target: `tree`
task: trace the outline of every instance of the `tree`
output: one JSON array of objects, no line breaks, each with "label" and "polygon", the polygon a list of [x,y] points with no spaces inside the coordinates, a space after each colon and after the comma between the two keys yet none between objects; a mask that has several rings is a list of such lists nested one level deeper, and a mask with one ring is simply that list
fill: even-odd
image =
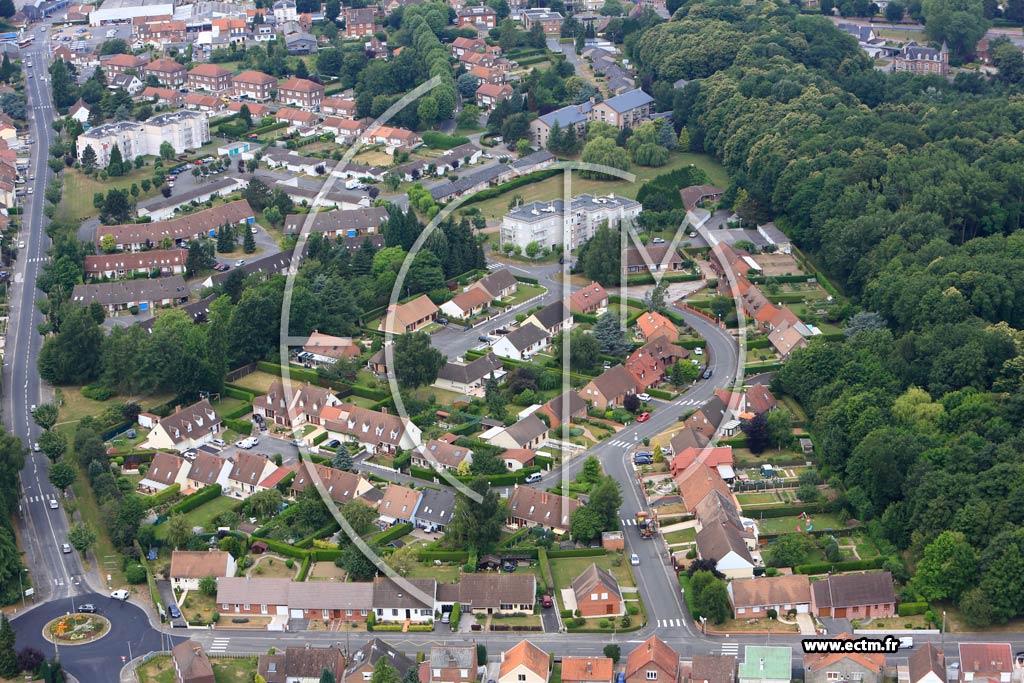
[{"label": "tree", "polygon": [[397,670],[390,662],[387,657],[380,657],[375,664],[373,672],[371,675],[370,683],[399,683],[399,678]]},{"label": "tree", "polygon": [[260,518],[264,518],[272,516],[278,513],[282,509],[283,498],[280,492],[275,489],[268,489],[259,492],[249,497],[246,501],[244,506],[249,515]]},{"label": "tree", "polygon": [[44,655],[39,651],[30,647],[25,647],[18,651],[17,656],[17,662],[19,670],[23,672],[34,673],[38,671],[45,659]]},{"label": "tree", "polygon": [[762,414],[756,414],[752,418],[742,421],[740,426],[746,438],[746,443],[749,450],[754,454],[760,454],[766,449],[771,437],[769,430],[767,418]]},{"label": "tree", "polygon": [[672,382],[676,387],[681,387],[691,383],[698,378],[700,371],[698,366],[686,360],[678,360],[671,368],[669,375]]},{"label": "tree", "polygon": [[39,442],[40,448],[52,462],[56,462],[67,450],[67,442],[64,436],[60,432],[53,430],[47,430],[39,438]]},{"label": "tree", "polygon": [[983,590],[979,588],[973,588],[963,594],[958,606],[965,621],[973,628],[983,628],[992,625],[996,620],[994,607]]},{"label": "tree", "polygon": [[663,279],[644,296],[644,304],[647,310],[653,312],[662,312],[666,307],[666,293],[668,286],[668,281]]},{"label": "tree", "polygon": [[13,0],[0,0],[0,17],[6,18],[10,18],[16,13],[16,9]]},{"label": "tree", "polygon": [[82,152],[80,162],[83,168],[88,172],[89,172],[95,168],[97,161],[97,155],[91,144],[88,144]]},{"label": "tree", "polygon": [[118,144],[115,143],[110,152],[106,169],[108,174],[113,177],[120,176],[125,173],[123,157]]},{"label": "tree", "polygon": [[416,110],[421,126],[425,128],[430,128],[438,121],[439,111],[437,100],[432,96],[426,96],[421,99]]},{"label": "tree", "polygon": [[767,567],[793,567],[805,563],[813,549],[813,543],[805,533],[787,533],[780,536],[768,546],[765,559]]},{"label": "tree", "polygon": [[585,505],[578,508],[571,514],[570,521],[570,534],[574,540],[584,543],[588,543],[598,536],[602,531],[602,520],[600,512],[595,508],[589,505]]},{"label": "tree", "polygon": [[610,531],[618,529],[619,523],[619,517],[618,513],[623,501],[621,490],[617,481],[611,477],[602,477],[592,491],[587,505],[596,508],[599,513],[601,522],[601,531]]},{"label": "tree", "polygon": [[71,465],[63,461],[60,461],[53,464],[50,468],[48,476],[50,483],[58,489],[62,491],[72,484],[76,478],[77,474],[77,470]]},{"label": "tree", "polygon": [[254,211],[258,212],[262,211],[270,205],[273,200],[273,194],[270,188],[261,180],[257,178],[251,180],[248,185],[242,193],[243,198],[247,200]]},{"label": "tree", "polygon": [[100,216],[101,223],[108,224],[122,224],[130,221],[131,216],[134,205],[130,198],[130,194],[128,190],[111,189],[106,194]]},{"label": "tree", "polygon": [[445,539],[446,546],[473,549],[479,551],[490,550],[499,539],[506,516],[505,504],[498,496],[497,491],[491,488],[484,477],[478,477],[469,484],[469,489],[481,499],[478,501],[461,492],[457,494],[456,502]]},{"label": "tree", "polygon": [[336,565],[345,570],[352,581],[370,581],[377,575],[377,568],[373,561],[364,555],[357,545],[353,543],[347,545],[342,551],[341,555],[336,561]]},{"label": "tree", "polygon": [[85,554],[95,543],[96,539],[96,535],[92,528],[79,522],[69,529],[67,536],[68,541],[78,552]]},{"label": "tree", "polygon": [[255,236],[251,228],[247,227],[243,227],[243,252],[247,254],[255,253],[256,247]]},{"label": "tree", "polygon": [[[335,675],[328,668],[324,668],[319,679],[319,683],[336,683]],[[337,3],[338,0],[333,0]]]},{"label": "tree", "polygon": [[995,78],[1008,85],[1014,85],[1024,81],[1024,56],[1018,48],[1004,35],[990,43],[990,52],[993,65],[999,70]]},{"label": "tree", "polygon": [[485,383],[485,400],[489,415],[493,418],[499,420],[504,419],[507,400],[497,380],[492,373]]},{"label": "tree", "polygon": [[923,556],[918,563],[913,580],[913,586],[928,602],[947,599],[957,601],[973,586],[977,584],[978,576],[978,554],[968,542],[963,533],[956,531],[944,531],[925,547]]},{"label": "tree", "polygon": [[375,527],[375,523],[377,516],[374,509],[363,503],[356,500],[346,502],[341,508],[340,513],[349,523],[358,535],[365,535]]},{"label": "tree", "polygon": [[331,466],[337,469],[347,471],[352,471],[353,467],[353,461],[351,456],[345,443],[343,441],[336,449],[331,461]]},{"label": "tree", "polygon": [[398,382],[401,387],[410,389],[431,384],[437,377],[439,371],[446,361],[446,357],[430,344],[430,336],[422,332],[415,332],[396,336],[394,347],[394,369]]},{"label": "tree", "polygon": [[186,261],[186,272],[192,278],[201,272],[212,268],[216,261],[213,252],[213,243],[206,239],[202,240],[190,240],[188,248],[188,255]]},{"label": "tree", "polygon": [[619,234],[611,229],[605,222],[597,228],[593,238],[583,245],[579,258],[584,273],[586,277],[607,287],[620,285],[621,271],[621,247]]},{"label": "tree", "polygon": [[456,86],[457,90],[463,99],[472,100],[475,96],[476,91],[480,84],[480,79],[476,76],[468,72],[459,76],[456,80]]},{"label": "tree", "polygon": [[217,581],[215,577],[211,575],[205,576],[200,579],[198,586],[200,593],[208,597],[215,597],[217,592]]},{"label": "tree", "polygon": [[173,145],[167,141],[163,141],[159,148],[159,154],[162,160],[168,161],[174,159],[175,155],[175,151]]},{"label": "tree", "polygon": [[614,665],[616,666],[621,657],[621,649],[619,645],[612,643],[604,646],[603,651],[604,656],[612,660]]},{"label": "tree", "polygon": [[786,410],[779,409],[768,413],[766,419],[766,427],[769,441],[774,444],[777,450],[781,450],[792,445],[794,441],[792,415]]},{"label": "tree", "polygon": [[15,651],[15,633],[5,613],[0,615],[0,676],[13,679],[18,673],[17,657]]},{"label": "tree", "polygon": [[56,423],[58,416],[58,409],[55,403],[43,403],[36,407],[32,414],[33,421],[39,426],[45,430],[49,430]]},{"label": "tree", "polygon": [[887,21],[893,23],[901,21],[905,13],[905,8],[903,4],[899,2],[891,2],[885,7],[884,15]]},{"label": "tree", "polygon": [[187,518],[181,514],[172,514],[165,523],[167,526],[165,537],[168,544],[174,548],[178,549],[186,547],[189,541],[193,537],[192,527]]},{"label": "tree", "polygon": [[[582,151],[581,160],[585,163],[603,166],[624,171],[628,170],[630,165],[627,156],[622,148],[617,146],[614,140],[607,138],[597,138],[586,143]],[[619,176],[597,171],[581,171],[580,175],[587,178],[600,179],[615,179]]]},{"label": "tree", "polygon": [[627,340],[619,319],[617,315],[611,311],[607,311],[598,318],[591,335],[596,339],[601,353],[617,357],[623,357],[632,350],[632,346]]},{"label": "tree", "polygon": [[47,338],[39,355],[38,366],[40,374],[46,381],[56,385],[74,384],[79,385],[88,383],[97,377],[100,369],[103,333],[85,307],[66,303],[61,309],[61,319],[58,333]]},{"label": "tree", "polygon": [[731,608],[727,589],[724,581],[705,571],[698,571],[691,576],[691,589],[694,593],[693,598],[694,607],[698,614],[716,624],[724,623],[731,615]]},{"label": "tree", "polygon": [[925,29],[929,38],[937,43],[946,43],[953,54],[966,59],[973,55],[977,43],[985,34],[991,22],[984,18],[983,0],[922,0],[921,7],[925,22]]}]

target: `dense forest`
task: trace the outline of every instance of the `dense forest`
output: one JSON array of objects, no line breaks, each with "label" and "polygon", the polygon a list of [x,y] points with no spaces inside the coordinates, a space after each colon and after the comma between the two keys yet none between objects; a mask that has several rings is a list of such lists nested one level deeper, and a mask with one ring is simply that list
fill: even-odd
[{"label": "dense forest", "polygon": [[[1024,103],[1013,69],[990,81],[963,72],[954,79],[880,74],[851,38],[822,17],[800,16],[793,7],[761,3],[755,8],[712,2],[682,4],[671,20],[626,41],[653,95],[673,109],[676,126],[687,129],[692,149],[713,154],[725,164],[733,180],[724,201],[731,202],[745,189],[744,211],[757,220],[775,220],[863,310],[849,321],[845,341],[817,341],[795,354],[776,379],[776,388],[800,400],[828,473],[844,492],[837,504],[905,551],[916,575],[906,590],[920,598],[958,603],[965,619],[976,626],[1024,615],[1024,577],[1019,570],[1024,554],[1024,468],[1019,455],[1024,445],[1018,426],[1024,421],[1022,334],[1024,320],[1024,233],[1020,232],[1024,192]],[[679,78],[689,81],[681,91],[671,87]]]}]

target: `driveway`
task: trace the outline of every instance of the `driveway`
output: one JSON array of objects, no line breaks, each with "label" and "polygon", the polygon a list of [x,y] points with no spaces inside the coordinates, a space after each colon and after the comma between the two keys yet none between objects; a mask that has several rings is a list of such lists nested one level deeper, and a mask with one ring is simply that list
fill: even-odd
[{"label": "driveway", "polygon": [[164,605],[169,623],[176,628],[187,628],[187,623],[184,618],[170,619],[170,613],[169,609],[171,605],[176,605],[177,601],[173,589],[169,580],[161,580],[156,580],[158,592]]}]

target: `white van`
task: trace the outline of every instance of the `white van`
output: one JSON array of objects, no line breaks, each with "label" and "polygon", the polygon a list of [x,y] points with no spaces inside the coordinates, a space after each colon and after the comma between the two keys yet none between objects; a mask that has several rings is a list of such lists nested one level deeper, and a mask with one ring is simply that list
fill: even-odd
[{"label": "white van", "polygon": [[528,484],[535,483],[541,481],[543,475],[539,472],[534,472],[527,476],[524,482]]},{"label": "white van", "polygon": [[907,636],[899,637],[899,647],[901,650],[906,649],[913,649],[914,645],[913,637]]}]

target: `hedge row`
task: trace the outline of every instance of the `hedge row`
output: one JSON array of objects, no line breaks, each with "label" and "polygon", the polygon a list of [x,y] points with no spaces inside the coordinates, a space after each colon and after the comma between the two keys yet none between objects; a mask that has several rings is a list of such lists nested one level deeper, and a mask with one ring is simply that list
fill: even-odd
[{"label": "hedge row", "polygon": [[247,403],[232,411],[222,414],[221,416],[223,420],[233,420],[238,419],[251,412],[254,409],[252,403]]},{"label": "hedge row", "polygon": [[390,398],[390,393],[387,391],[376,389],[359,385],[353,385],[350,387],[352,395],[362,398],[378,401]]},{"label": "hedge row", "polygon": [[474,195],[460,206],[464,207],[482,201],[493,198],[520,187],[542,181],[562,173],[562,169],[558,168],[551,168],[538,171],[515,178],[496,187],[490,188],[474,194]]},{"label": "hedge row", "polygon": [[431,562],[435,561],[465,563],[469,556],[469,551],[452,551],[432,550],[427,549],[419,551],[418,558],[420,562]]},{"label": "hedge row", "polygon": [[754,366],[746,366],[744,369],[744,376],[750,376],[768,372],[774,372],[779,370],[785,365],[780,362],[778,363],[765,364]]},{"label": "hedge row", "polygon": [[534,460],[536,465],[543,469],[547,469],[553,466],[555,458],[541,455],[537,455]]},{"label": "hedge row", "polygon": [[525,283],[533,285],[539,285],[539,280],[536,278],[525,276],[520,275],[516,275],[515,277],[517,281],[525,282]]},{"label": "hedge row", "polygon": [[572,313],[573,322],[578,323],[584,323],[594,325],[597,321],[597,316],[592,314],[576,313]]},{"label": "hedge row", "polygon": [[304,559],[310,552],[285,543],[270,539],[253,536],[251,540],[254,542],[261,542],[265,544],[269,550],[290,557],[298,559]]},{"label": "hedge row", "polygon": [[322,443],[328,438],[329,434],[328,432],[323,432],[312,439],[312,445],[316,446]]},{"label": "hedge row", "polygon": [[380,545],[385,545],[390,542],[408,534],[412,531],[414,527],[411,523],[402,523],[394,526],[382,532],[377,534],[372,537],[372,543]]},{"label": "hedge row", "polygon": [[664,400],[670,400],[675,396],[672,393],[664,390],[661,390],[650,387],[646,391],[650,396]]},{"label": "hedge row", "polygon": [[226,427],[231,430],[243,435],[250,435],[252,430],[252,422],[248,420],[232,419],[225,418],[223,421]]},{"label": "hedge row", "polygon": [[750,340],[746,342],[747,349],[761,349],[768,348],[771,346],[769,338],[764,337],[756,339]]},{"label": "hedge row", "polygon": [[168,510],[168,514],[183,514],[197,508],[203,504],[220,496],[222,492],[222,487],[218,484],[214,484],[203,488],[196,492],[187,496],[173,505]]},{"label": "hedge row", "polygon": [[[318,383],[319,379],[319,375],[314,371],[305,368],[289,367],[290,375],[293,380],[314,383]],[[271,363],[267,361],[257,361],[258,370],[281,377],[283,374],[283,367],[279,364]]]},{"label": "hedge row", "polygon": [[547,551],[547,557],[551,559],[579,557],[585,557],[602,556],[608,553],[604,548],[584,548],[586,549],[562,550],[551,550]]},{"label": "hedge row", "polygon": [[275,123],[258,128],[252,129],[248,134],[253,134],[260,135],[287,127],[287,122],[275,122]]},{"label": "hedge row", "polygon": [[882,556],[870,559],[831,563],[815,563],[796,566],[794,569],[795,573],[808,575],[872,569],[880,569],[889,558]]},{"label": "hedge row", "polygon": [[342,556],[342,551],[339,549],[315,549],[310,552],[311,559],[315,562],[328,561],[332,562]]},{"label": "hedge row", "polygon": [[745,437],[735,437],[737,438],[724,439],[719,441],[718,444],[720,446],[729,446],[735,448],[746,448],[746,441]]},{"label": "hedge row", "polygon": [[311,561],[311,554],[307,554],[302,561],[301,567],[299,572],[296,578],[297,581],[305,581],[310,567]]},{"label": "hedge row", "polygon": [[809,514],[816,514],[824,511],[822,503],[805,505],[783,506],[760,509],[755,506],[748,506],[744,507],[744,513],[752,518],[769,519],[800,515],[805,512]]},{"label": "hedge row", "polygon": [[316,530],[311,534],[295,543],[295,547],[305,549],[311,548],[315,540],[329,536],[340,530],[340,526],[336,521],[332,520],[328,525]]},{"label": "hedge row", "polygon": [[769,280],[780,284],[787,283],[800,283],[805,282],[811,277],[807,275],[787,275],[775,276],[753,275],[748,275],[747,278],[752,284],[766,284]]},{"label": "hedge row", "polygon": [[[697,274],[674,272],[667,272],[662,275],[662,280],[668,282],[689,282],[701,280],[702,276]],[[645,273],[627,276],[627,285],[638,285],[653,284],[657,281],[652,273]]]},{"label": "hedge row", "polygon": [[145,504],[147,509],[158,507],[176,498],[180,493],[180,484],[175,483],[163,490],[153,495],[144,498]]},{"label": "hedge row", "polygon": [[924,614],[928,609],[930,605],[926,602],[907,602],[898,605],[898,614],[900,617],[904,617]]},{"label": "hedge row", "polygon": [[247,390],[226,384],[224,386],[223,393],[225,397],[233,398],[251,403],[252,403],[256,396],[256,394]]}]

